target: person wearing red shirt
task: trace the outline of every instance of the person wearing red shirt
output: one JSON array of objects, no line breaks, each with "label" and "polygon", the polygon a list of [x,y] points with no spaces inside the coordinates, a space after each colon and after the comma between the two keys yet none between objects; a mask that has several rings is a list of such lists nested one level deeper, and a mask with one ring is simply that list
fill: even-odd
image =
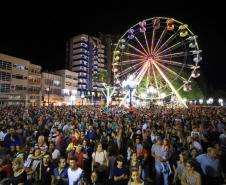
[{"label": "person wearing red shirt", "polygon": [[68,156],[67,160],[69,161],[72,157],[76,157],[77,159],[77,163],[78,167],[82,168],[80,169],[85,169],[85,162],[87,158],[88,160],[88,155],[86,153],[82,152],[82,144],[79,142],[75,149],[72,150],[68,155]]}]

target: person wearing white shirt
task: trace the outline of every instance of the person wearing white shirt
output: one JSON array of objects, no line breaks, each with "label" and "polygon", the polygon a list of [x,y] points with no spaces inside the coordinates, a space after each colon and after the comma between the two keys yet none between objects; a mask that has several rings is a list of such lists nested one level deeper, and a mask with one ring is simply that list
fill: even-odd
[{"label": "person wearing white shirt", "polygon": [[79,167],[77,165],[77,158],[73,157],[74,158],[71,158],[69,163],[70,165],[70,167],[68,169],[68,173],[69,185],[82,185],[83,175],[83,170]]}]

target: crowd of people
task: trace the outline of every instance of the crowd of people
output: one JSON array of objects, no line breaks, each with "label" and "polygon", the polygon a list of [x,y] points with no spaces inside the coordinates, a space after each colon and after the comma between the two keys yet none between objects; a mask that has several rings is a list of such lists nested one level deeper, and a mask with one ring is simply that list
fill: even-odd
[{"label": "crowd of people", "polygon": [[226,111],[225,107],[213,107],[191,106],[187,109],[183,108],[170,108],[152,105],[147,108],[127,108],[112,106],[107,109],[99,106],[62,106],[56,107],[52,106],[44,107],[0,107],[0,185],[12,184],[21,185],[110,185],[168,185],[172,184],[179,185],[217,185],[224,184],[226,179]]}]

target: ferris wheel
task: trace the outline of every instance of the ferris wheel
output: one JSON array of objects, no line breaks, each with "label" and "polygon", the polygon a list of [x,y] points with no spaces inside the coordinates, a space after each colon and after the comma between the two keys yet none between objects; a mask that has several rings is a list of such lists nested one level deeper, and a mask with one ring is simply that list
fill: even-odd
[{"label": "ferris wheel", "polygon": [[[187,92],[192,90],[192,78],[196,78],[200,76],[199,69],[200,68],[199,63],[202,59],[201,55],[202,51],[199,48],[197,41],[197,36],[193,34],[188,25],[181,22],[173,18],[159,17],[149,18],[136,24],[127,30],[123,36],[119,40],[113,54],[113,61],[114,85],[122,89],[122,83],[129,79],[136,83],[137,87],[133,89],[133,94],[141,95],[142,89],[146,90],[150,95],[151,99],[161,99],[171,95],[176,96],[179,101],[186,106],[180,95],[181,90]],[[123,101],[130,94],[126,93],[124,96]]]}]

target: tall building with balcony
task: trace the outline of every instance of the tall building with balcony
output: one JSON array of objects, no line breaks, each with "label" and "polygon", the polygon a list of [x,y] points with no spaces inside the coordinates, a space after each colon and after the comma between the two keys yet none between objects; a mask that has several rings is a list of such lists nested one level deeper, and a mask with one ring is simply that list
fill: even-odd
[{"label": "tall building with balcony", "polygon": [[80,98],[79,96],[78,98],[78,93],[77,89],[78,85],[78,73],[74,72],[64,69],[60,70],[55,71],[55,74],[62,76],[62,88],[61,92],[64,98],[64,103],[67,105],[72,105],[79,104]]},{"label": "tall building with balcony", "polygon": [[94,77],[99,73],[104,70],[106,70],[106,66],[104,58],[104,46],[99,38],[91,36],[84,34],[80,34],[82,35],[75,36],[72,38],[67,42],[66,53],[66,68],[70,70],[78,73],[78,92],[80,96],[82,96],[93,93],[97,94],[101,92],[102,85]]},{"label": "tall building with balcony", "polygon": [[[32,103],[36,105],[40,105],[40,76],[41,66],[36,65],[32,64],[31,63],[30,61],[3,54],[0,53],[0,105],[22,105],[27,106],[31,104]],[[36,70],[35,74],[31,72],[34,68]],[[31,83],[31,79],[34,79],[34,84]],[[35,94],[35,96],[32,95]]]}]

